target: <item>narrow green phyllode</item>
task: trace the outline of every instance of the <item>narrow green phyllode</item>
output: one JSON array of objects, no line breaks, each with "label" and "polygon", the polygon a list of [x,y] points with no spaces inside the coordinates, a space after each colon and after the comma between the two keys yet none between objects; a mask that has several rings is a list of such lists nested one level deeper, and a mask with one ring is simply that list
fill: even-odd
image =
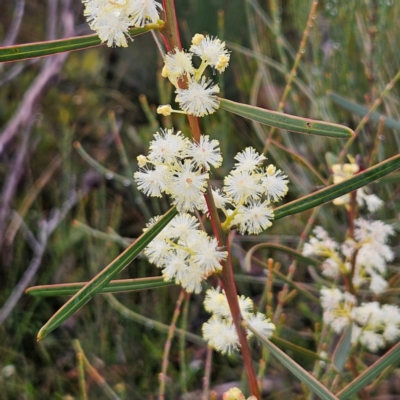
[{"label": "narrow green phyllode", "polygon": [[311,134],[328,137],[341,138],[346,139],[354,136],[353,130],[342,125],[314,120],[290,115],[257,107],[231,101],[226,99],[220,98],[220,108],[248,119],[273,127],[299,133]]}]

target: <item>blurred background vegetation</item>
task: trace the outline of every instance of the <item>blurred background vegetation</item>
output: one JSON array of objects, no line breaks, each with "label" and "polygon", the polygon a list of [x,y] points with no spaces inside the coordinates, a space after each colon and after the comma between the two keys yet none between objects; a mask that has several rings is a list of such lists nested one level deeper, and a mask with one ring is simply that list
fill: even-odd
[{"label": "blurred background vegetation", "polygon": [[[126,50],[101,47],[48,58],[0,65],[0,363],[0,399],[62,399],[79,398],[78,369],[72,340],[78,339],[92,365],[121,399],[148,399],[156,397],[166,334],[151,323],[140,324],[98,296],[47,338],[37,344],[36,336],[39,329],[65,301],[65,297],[37,298],[22,294],[28,286],[55,283],[87,281],[114,259],[133,238],[138,237],[150,216],[164,213],[169,207],[166,199],[148,199],[137,192],[132,180],[137,155],[146,153],[149,140],[159,127],[172,127],[189,133],[186,120],[182,116],[160,119],[154,111],[158,104],[172,103],[172,89],[160,76],[162,61],[151,33],[138,37]],[[392,0],[319,1],[316,15],[284,109],[287,113],[344,124],[354,129],[365,113],[361,106],[369,108],[400,69],[400,3]],[[216,76],[226,98],[276,110],[300,44],[312,3],[308,0],[176,0],[184,48],[189,47],[191,36],[198,32],[223,37],[232,53],[230,66],[223,76]],[[33,42],[91,33],[82,15],[83,7],[78,0],[3,0],[0,16],[0,44],[7,45]],[[290,176],[289,201],[309,193],[329,181],[329,161],[339,154],[346,141],[277,131],[268,145],[267,158]],[[398,154],[400,147],[400,85],[396,83],[377,111],[389,118],[379,124],[379,117],[367,123],[349,151],[364,168]],[[203,132],[220,141],[225,163],[213,176],[217,186],[233,163],[233,156],[247,145],[264,150],[270,130],[221,111],[201,120]],[[257,237],[236,237],[236,263],[239,292],[253,297],[257,305],[263,292],[264,272],[256,266],[245,276],[243,259],[245,251],[260,242],[274,242],[296,248],[311,212],[277,221],[271,229]],[[168,372],[167,398],[179,398],[184,388],[196,398],[200,398],[206,350],[204,346],[188,341],[183,345],[174,339]],[[115,299],[134,312],[165,324],[171,321],[179,288],[171,287],[117,295]],[[321,313],[298,296],[284,306],[286,321],[280,336],[315,351],[312,330]],[[400,174],[394,174],[370,186],[387,204],[377,216],[400,230]],[[216,354],[213,361],[211,387],[241,379],[241,356],[224,357]],[[300,393],[300,387],[281,366],[271,360],[266,375],[268,390],[278,399],[286,393]],[[318,210],[316,221],[329,229],[330,234],[342,238],[346,231],[346,211],[328,204]],[[179,325],[186,324],[188,331],[200,334],[202,324],[208,317],[202,307],[202,296],[191,296],[187,316]],[[119,278],[133,278],[159,275],[159,270],[140,257]],[[87,376],[89,399],[112,398],[93,376]],[[395,371],[378,394],[400,394],[400,382]],[[258,255],[265,259],[272,255],[286,274],[291,261],[288,257],[265,251]],[[295,280],[311,282],[305,265],[299,265]],[[304,367],[313,368],[310,361],[290,353]],[[282,282],[275,280],[274,294],[280,290]],[[181,360],[180,346],[185,348],[185,358]],[[395,250],[399,255],[399,247],[394,239]],[[261,352],[255,344],[254,354]]]}]

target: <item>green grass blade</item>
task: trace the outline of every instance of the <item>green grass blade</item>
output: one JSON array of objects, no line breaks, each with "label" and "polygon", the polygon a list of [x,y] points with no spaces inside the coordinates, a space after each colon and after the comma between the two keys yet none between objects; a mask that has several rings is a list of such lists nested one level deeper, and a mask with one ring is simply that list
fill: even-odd
[{"label": "green grass blade", "polygon": [[400,363],[400,343],[397,343],[393,348],[377,361],[373,364],[343,389],[337,393],[337,397],[342,400],[350,399],[356,393],[367,385],[376,377],[383,371],[388,367]]},{"label": "green grass blade", "polygon": [[[363,117],[368,114],[369,110],[367,107],[357,104],[338,94],[333,92],[328,92],[328,97],[337,104],[348,111],[357,115]],[[400,121],[396,120],[385,115],[377,112],[373,112],[370,117],[370,120],[374,122],[379,122],[381,117],[385,118],[384,119],[384,125],[389,128],[400,130]]]},{"label": "green grass blade", "polygon": [[360,188],[400,168],[400,155],[397,155],[374,166],[339,184],[333,185],[279,207],[274,210],[275,220],[282,218],[286,216],[296,214],[307,210],[330,201],[336,198]]},{"label": "green grass blade", "polygon": [[314,393],[322,399],[325,400],[333,400],[338,398],[332,393],[315,378],[309,373],[299,365],[263,335],[258,332],[248,324],[244,322],[244,326],[253,332],[254,334],[271,353],[290,371]]},{"label": "green grass blade", "polygon": [[355,133],[349,128],[341,125],[294,116],[283,113],[235,102],[226,99],[220,98],[220,108],[248,119],[270,126],[294,132],[330,137],[341,138],[351,138]]},{"label": "green grass blade", "polygon": [[[98,292],[98,294],[107,293],[115,293],[135,291],[147,289],[152,289],[172,285],[175,283],[165,281],[163,277],[149,277],[147,278],[116,280],[111,281]],[[79,282],[77,283],[59,284],[35,286],[27,289],[25,293],[37,297],[47,297],[65,295],[74,295],[88,283],[86,282]]]},{"label": "green grass blade", "polygon": [[[97,34],[49,41],[39,42],[20,45],[11,46],[0,48],[0,62],[18,61],[33,58],[47,56],[63,52],[78,50],[98,46],[102,44]],[[147,25],[141,28],[134,28],[129,30],[130,36],[134,37],[155,29],[160,29],[164,26],[164,22],[160,20],[156,23]]]},{"label": "green grass blade", "polygon": [[103,289],[110,281],[110,280],[125,268],[131,261],[137,257],[140,253],[163,229],[173,218],[178,213],[174,206],[159,220],[113,261],[81,289],[50,318],[48,322],[42,327],[38,334],[38,340],[40,340],[56,328],[68,318],[81,308],[85,304],[97,293]]},{"label": "green grass blade", "polygon": [[350,351],[351,347],[352,327],[351,323],[345,330],[340,339],[336,347],[332,357],[332,362],[337,371],[340,373],[342,372]]}]

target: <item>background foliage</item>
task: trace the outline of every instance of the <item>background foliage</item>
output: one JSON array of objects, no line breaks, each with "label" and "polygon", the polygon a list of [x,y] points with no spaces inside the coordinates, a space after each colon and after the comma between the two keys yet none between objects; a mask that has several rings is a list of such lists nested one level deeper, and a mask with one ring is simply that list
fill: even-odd
[{"label": "background foliage", "polygon": [[[156,105],[171,102],[171,88],[160,77],[161,60],[151,34],[139,36],[127,49],[98,48],[57,56],[59,64],[51,66],[49,58],[0,65],[0,138],[11,131],[10,140],[0,148],[0,248],[0,305],[13,298],[19,301],[6,312],[5,307],[1,310],[0,343],[0,399],[59,399],[79,395],[78,372],[72,340],[78,339],[91,363],[121,398],[150,398],[157,393],[158,377],[166,335],[151,323],[141,324],[116,311],[103,296],[98,296],[47,338],[37,344],[36,334],[45,321],[66,301],[60,298],[15,297],[15,289],[33,265],[36,269],[29,284],[87,281],[118,255],[131,239],[139,236],[149,216],[163,213],[169,208],[166,199],[148,201],[131,184],[138,154],[146,153],[146,145],[160,124],[188,131],[184,118],[160,120],[155,113]],[[360,104],[369,108],[400,69],[399,34],[400,4],[389,0],[357,0],[349,2],[321,1],[284,110],[291,114],[340,123],[355,128],[363,116]],[[180,1],[176,3],[185,48],[195,32],[223,36],[232,52],[231,64],[221,84],[227,98],[276,110],[301,39],[312,2],[307,0],[267,1]],[[24,43],[90,33],[82,15],[82,5],[77,1],[67,1],[5,0],[0,18],[0,40],[4,44]],[[268,146],[267,158],[290,176],[291,184],[287,202],[309,193],[329,179],[329,159],[340,152],[346,141],[278,131]],[[349,151],[366,167],[400,153],[400,90],[398,82],[377,111],[396,121],[391,127],[368,122]],[[258,242],[272,241],[295,248],[311,214],[307,212],[275,222],[273,228],[258,238],[236,236],[238,291],[260,301],[265,279],[262,270],[255,265],[245,277],[244,252]],[[221,111],[202,120],[205,132],[220,142],[225,160],[216,178],[221,180],[233,164],[233,156],[247,145],[263,151],[270,130]],[[165,324],[170,323],[179,291],[175,286],[116,296],[118,301],[133,311]],[[284,309],[286,321],[280,337],[314,350],[313,328],[321,313],[306,299],[297,295]],[[400,229],[399,173],[382,179],[373,185],[374,190],[387,204],[378,217]],[[190,393],[199,390],[204,372],[205,346],[186,341],[187,388]],[[240,356],[225,357],[215,354],[211,379],[212,386],[241,378]],[[299,386],[281,366],[271,360],[266,381],[278,399],[286,392],[300,392]],[[346,230],[344,210],[328,204],[319,209],[316,219],[341,238]],[[178,341],[173,341],[167,395],[175,399],[181,391]],[[207,316],[203,310],[201,296],[192,296],[188,313],[187,330],[198,334]],[[160,273],[144,259],[138,258],[121,274],[121,278],[155,276]],[[396,370],[374,394],[400,394],[400,382]],[[286,274],[291,261],[290,257],[263,249],[259,257],[273,256]],[[93,377],[88,377],[90,398],[110,398]],[[305,265],[300,263],[294,279],[306,283],[311,281]],[[290,356],[307,368],[312,368],[311,361],[289,351]],[[331,90],[354,103],[351,111],[342,98],[332,95]],[[38,77],[44,77],[53,70],[43,86],[38,86]],[[277,279],[273,282],[276,296],[283,282]],[[20,29],[13,28],[24,6]],[[9,376],[4,366],[15,365],[15,372]],[[90,157],[108,170],[104,170],[84,158]],[[321,178],[307,167],[305,161],[312,165]],[[14,131],[10,125],[13,120],[18,122]],[[391,267],[399,272],[399,264]]]}]

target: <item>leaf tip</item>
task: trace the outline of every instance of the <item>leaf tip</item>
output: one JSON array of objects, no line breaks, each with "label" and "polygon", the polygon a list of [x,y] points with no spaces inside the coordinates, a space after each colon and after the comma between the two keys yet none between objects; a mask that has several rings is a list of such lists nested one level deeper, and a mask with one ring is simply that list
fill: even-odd
[{"label": "leaf tip", "polygon": [[44,338],[46,335],[47,337],[48,332],[46,330],[46,325],[42,327],[39,331],[37,335],[37,342],[38,342]]}]

